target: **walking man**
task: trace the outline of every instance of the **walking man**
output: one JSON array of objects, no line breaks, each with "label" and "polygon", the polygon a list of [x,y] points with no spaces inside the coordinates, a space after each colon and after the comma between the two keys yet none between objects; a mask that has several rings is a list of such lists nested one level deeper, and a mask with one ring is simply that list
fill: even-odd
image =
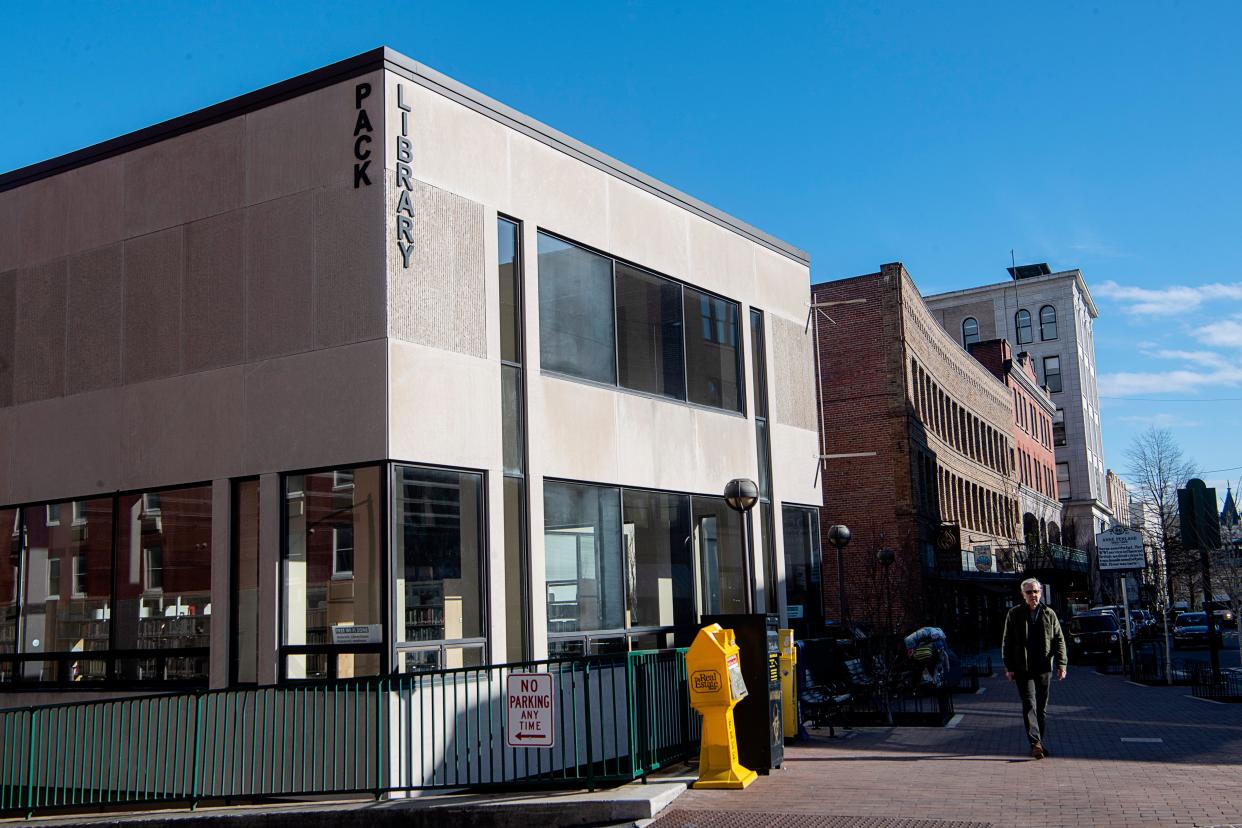
[{"label": "walking man", "polygon": [[1054,611],[1041,602],[1042,587],[1038,579],[1030,578],[1021,583],[1024,602],[1013,608],[1007,613],[1002,643],[1002,653],[1007,679],[1017,683],[1032,757],[1038,760],[1050,755],[1042,741],[1046,734],[1046,718],[1051,672],[1055,670],[1058,680],[1066,678],[1067,650],[1060,623]]}]

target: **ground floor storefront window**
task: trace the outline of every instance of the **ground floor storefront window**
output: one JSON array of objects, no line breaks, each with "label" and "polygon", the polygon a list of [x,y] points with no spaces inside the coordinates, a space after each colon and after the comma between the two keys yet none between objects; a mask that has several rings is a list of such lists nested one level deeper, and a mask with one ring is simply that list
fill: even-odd
[{"label": "ground floor storefront window", "polygon": [[729,509],[722,498],[547,480],[544,486],[546,594],[550,656],[662,648],[687,642],[702,614],[745,612],[747,591],[743,518]]}]

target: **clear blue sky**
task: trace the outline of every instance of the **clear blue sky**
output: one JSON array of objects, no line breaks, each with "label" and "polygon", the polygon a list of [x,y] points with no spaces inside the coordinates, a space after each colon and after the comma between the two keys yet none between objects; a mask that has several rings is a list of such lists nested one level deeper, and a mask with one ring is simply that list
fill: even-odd
[{"label": "clear blue sky", "polygon": [[903,260],[925,294],[1004,279],[1012,248],[1019,262],[1046,261],[1055,269],[1081,266],[1101,311],[1097,331],[1107,464],[1122,471],[1131,437],[1151,424],[1167,425],[1214,484],[1242,477],[1242,276],[1237,248],[1242,219],[1242,56],[1242,7],[1237,4],[1044,4],[1040,11],[1002,8],[1011,4],[940,4],[694,3],[321,3],[65,4],[6,3],[0,35],[0,170],[11,170],[194,110],[383,44],[392,47],[810,252],[814,281],[875,271],[880,263]]}]

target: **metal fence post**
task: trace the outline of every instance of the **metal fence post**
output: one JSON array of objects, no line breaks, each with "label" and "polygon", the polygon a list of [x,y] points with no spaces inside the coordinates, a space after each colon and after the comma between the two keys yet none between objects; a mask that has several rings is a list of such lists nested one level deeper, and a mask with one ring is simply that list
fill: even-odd
[{"label": "metal fence post", "polygon": [[27,730],[27,752],[28,756],[26,801],[27,819],[32,818],[34,811],[34,781],[35,749],[35,735],[37,731],[37,722],[38,712],[35,707],[29,708],[30,720]]},{"label": "metal fence post", "polygon": [[192,732],[193,738],[193,752],[191,788],[191,811],[197,810],[200,791],[200,784],[201,770],[200,766],[201,758],[202,724],[202,704],[203,698],[201,692],[195,691],[195,718]]},{"label": "metal fence post", "polygon": [[[595,790],[594,770],[594,759],[592,729],[591,723],[592,719],[592,713],[590,679],[590,662],[588,658],[584,662],[584,692],[585,714],[583,718],[586,729],[586,756],[588,780],[588,790],[592,792]],[[575,710],[573,719],[576,725],[577,713]]]}]

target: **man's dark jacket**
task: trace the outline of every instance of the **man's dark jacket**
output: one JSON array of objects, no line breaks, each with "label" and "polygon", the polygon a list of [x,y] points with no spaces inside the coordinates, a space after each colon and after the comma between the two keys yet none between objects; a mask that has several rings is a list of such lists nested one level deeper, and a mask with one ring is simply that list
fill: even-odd
[{"label": "man's dark jacket", "polygon": [[[1048,673],[1054,668],[1067,667],[1067,649],[1060,623],[1054,611],[1046,605],[1041,605],[1038,621],[1033,625],[1029,623],[1030,608],[1023,603],[1012,608],[1007,614],[1002,644],[1002,656],[1006,671],[1016,673]],[[1033,633],[1034,639],[1028,649],[1028,629]]]}]

